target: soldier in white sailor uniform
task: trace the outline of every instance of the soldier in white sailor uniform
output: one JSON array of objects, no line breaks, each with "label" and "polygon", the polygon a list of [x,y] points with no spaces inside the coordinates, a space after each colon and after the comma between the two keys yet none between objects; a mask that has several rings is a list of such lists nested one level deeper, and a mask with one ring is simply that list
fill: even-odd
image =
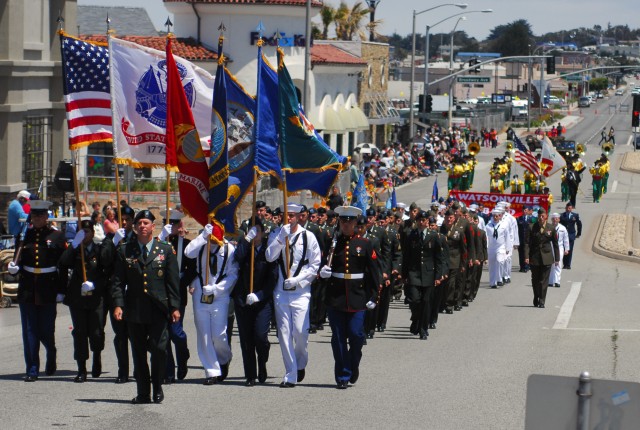
[{"label": "soldier in white sailor uniform", "polygon": [[[234,246],[225,240],[221,247],[213,241],[210,246],[209,258],[206,258],[207,242],[214,230],[212,224],[207,224],[201,234],[187,245],[184,255],[188,258],[197,258],[197,275],[191,284],[189,292],[194,296],[192,300],[197,336],[197,347],[199,357],[205,370],[205,378],[204,385],[212,385],[224,380],[228,374],[229,365],[232,355],[227,336],[227,325],[230,294],[237,280],[238,274],[238,264],[233,255],[235,250]],[[208,277],[206,264],[209,264]]]},{"label": "soldier in white sailor uniform", "polygon": [[508,224],[509,228],[509,233],[511,237],[512,248],[508,250],[507,257],[503,266],[503,283],[507,284],[511,282],[511,276],[513,260],[512,261],[513,251],[513,247],[519,247],[519,241],[517,221],[515,217],[510,212],[511,203],[504,201],[497,203],[504,211],[502,222]]},{"label": "soldier in white sailor uniform", "polygon": [[[266,258],[268,262],[278,261],[280,269],[278,278],[274,291],[274,306],[279,340],[285,368],[285,374],[280,386],[284,388],[291,388],[304,379],[308,356],[309,305],[311,294],[311,283],[316,278],[321,259],[321,251],[314,235],[299,224],[302,206],[294,204],[288,204],[286,211],[288,222],[271,234],[266,252]],[[289,244],[289,257],[285,259],[286,245],[287,240]],[[284,265],[289,261],[289,269]]]},{"label": "soldier in white sailor uniform", "polygon": [[509,231],[510,227],[507,223],[502,220],[504,211],[500,208],[496,207],[492,212],[492,218],[486,225],[485,230],[487,237],[488,254],[489,284],[491,288],[496,288],[503,285],[502,279],[503,275],[502,269],[508,254],[512,252],[513,246],[512,237]]},{"label": "soldier in white sailor uniform", "polygon": [[[566,227],[560,224],[560,213],[553,213],[551,217],[552,218],[552,222],[557,234],[558,240],[559,253],[561,258],[568,255],[570,248],[569,235]],[[560,287],[562,268],[561,264],[556,266],[552,266],[548,284],[547,286]]]}]

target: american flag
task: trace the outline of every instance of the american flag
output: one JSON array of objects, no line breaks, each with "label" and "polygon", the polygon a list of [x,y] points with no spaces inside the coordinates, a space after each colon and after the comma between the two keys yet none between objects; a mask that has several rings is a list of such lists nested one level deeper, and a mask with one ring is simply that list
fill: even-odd
[{"label": "american flag", "polygon": [[519,138],[514,134],[513,139],[515,146],[515,159],[516,163],[517,163],[537,176],[540,174],[540,168],[536,159],[532,152],[528,150]]},{"label": "american flag", "polygon": [[70,149],[74,150],[95,142],[112,141],[112,120],[109,77],[109,54],[107,46],[84,41],[61,34],[61,41],[64,84],[64,96],[68,126]]}]

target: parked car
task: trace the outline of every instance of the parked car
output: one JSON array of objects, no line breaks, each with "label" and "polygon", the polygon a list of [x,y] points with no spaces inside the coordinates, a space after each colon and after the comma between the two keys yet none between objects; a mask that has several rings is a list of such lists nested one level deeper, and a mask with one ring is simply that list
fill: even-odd
[{"label": "parked car", "polygon": [[589,107],[591,103],[590,98],[587,96],[583,96],[579,98],[578,102],[578,106],[581,107]]},{"label": "parked car", "polygon": [[621,89],[619,89],[615,91],[615,95],[618,96],[620,96],[624,94],[624,91]]}]

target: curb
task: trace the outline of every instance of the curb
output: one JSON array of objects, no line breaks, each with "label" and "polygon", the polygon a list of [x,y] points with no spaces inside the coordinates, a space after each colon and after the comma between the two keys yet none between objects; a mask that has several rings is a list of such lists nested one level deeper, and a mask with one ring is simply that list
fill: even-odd
[{"label": "curb", "polygon": [[[628,152],[624,154],[622,161],[620,165],[620,170],[627,171],[633,173],[640,173],[640,167],[633,167],[633,163],[636,166],[640,166],[640,153]],[[637,158],[639,160],[630,160],[633,158]]]},{"label": "curb", "polygon": [[600,240],[603,234],[605,226],[607,222],[608,214],[601,216],[601,217],[592,247],[592,251],[597,254],[613,259],[627,261],[635,263],[640,263],[640,255],[634,255],[640,252],[631,245],[630,240],[632,234],[633,222],[633,217],[625,214],[626,219],[625,232],[625,245],[626,249],[635,251],[633,255],[624,254],[606,249],[600,246]]}]

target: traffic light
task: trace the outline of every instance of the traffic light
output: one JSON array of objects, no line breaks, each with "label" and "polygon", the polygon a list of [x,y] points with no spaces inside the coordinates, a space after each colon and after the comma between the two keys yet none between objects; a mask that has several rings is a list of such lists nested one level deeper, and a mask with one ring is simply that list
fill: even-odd
[{"label": "traffic light", "polygon": [[424,112],[424,106],[425,108],[424,100],[424,96],[423,94],[419,94],[418,97],[418,108],[419,112]]},{"label": "traffic light", "polygon": [[479,59],[473,58],[469,60],[469,66],[470,68],[469,73],[476,73],[476,74],[481,72],[480,68],[481,67],[476,65],[480,63]]},{"label": "traffic light", "polygon": [[425,112],[427,113],[431,113],[433,108],[433,98],[431,95],[427,95],[425,101]]},{"label": "traffic light", "polygon": [[632,122],[632,127],[640,127],[640,95],[634,95],[633,98]]},{"label": "traffic light", "polygon": [[546,66],[547,74],[555,74],[555,57],[547,57],[546,60]]}]

